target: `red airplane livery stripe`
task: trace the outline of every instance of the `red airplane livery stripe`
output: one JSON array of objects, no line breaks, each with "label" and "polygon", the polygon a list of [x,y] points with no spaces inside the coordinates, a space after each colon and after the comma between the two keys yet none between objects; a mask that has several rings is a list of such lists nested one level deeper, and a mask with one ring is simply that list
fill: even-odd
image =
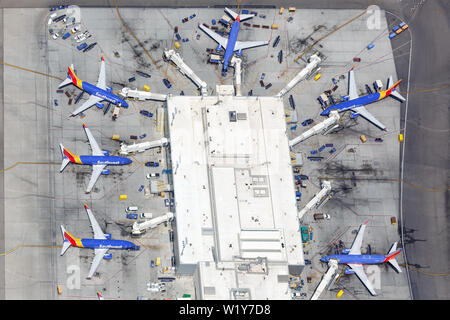
[{"label": "red airplane livery stripe", "polygon": [[75,162],[75,159],[72,153],[71,154],[68,150],[64,149],[64,154],[71,162]]},{"label": "red airplane livery stripe", "polygon": [[64,235],[66,239],[70,242],[72,246],[77,246],[77,244],[75,240],[71,237],[71,235],[66,232],[64,232]]}]

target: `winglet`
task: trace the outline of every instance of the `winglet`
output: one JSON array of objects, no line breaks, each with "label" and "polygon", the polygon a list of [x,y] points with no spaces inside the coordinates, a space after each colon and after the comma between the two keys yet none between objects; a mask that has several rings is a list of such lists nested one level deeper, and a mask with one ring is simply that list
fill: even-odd
[{"label": "winglet", "polygon": [[86,205],[88,204],[84,204],[85,209],[91,209]]},{"label": "winglet", "polygon": [[353,70],[355,67],[355,65],[353,65],[351,69],[350,68],[349,72]]},{"label": "winglet", "polygon": [[83,123],[82,123],[84,128],[87,128],[87,126]]},{"label": "winglet", "polygon": [[104,61],[104,57],[102,53],[101,57],[101,61]]},{"label": "winglet", "polygon": [[369,220],[366,220],[364,223],[364,225],[368,225],[367,224]]}]

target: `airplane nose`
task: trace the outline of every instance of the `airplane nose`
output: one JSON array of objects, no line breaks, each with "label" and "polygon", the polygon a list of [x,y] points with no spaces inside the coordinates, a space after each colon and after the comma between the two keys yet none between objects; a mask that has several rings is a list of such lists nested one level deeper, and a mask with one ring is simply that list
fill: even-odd
[{"label": "airplane nose", "polygon": [[131,159],[127,159],[126,164],[128,164],[132,163],[132,160]]},{"label": "airplane nose", "polygon": [[325,111],[321,112],[321,115],[324,116],[328,116],[329,115],[329,111],[327,110],[323,110]]},{"label": "airplane nose", "polygon": [[322,262],[327,263],[328,262],[326,257],[324,257],[319,260]]}]

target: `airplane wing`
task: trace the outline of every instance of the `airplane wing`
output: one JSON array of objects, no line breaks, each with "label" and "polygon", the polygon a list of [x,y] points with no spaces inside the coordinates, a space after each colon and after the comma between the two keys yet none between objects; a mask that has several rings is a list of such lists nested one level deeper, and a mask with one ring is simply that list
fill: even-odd
[{"label": "airplane wing", "polygon": [[72,112],[72,116],[75,116],[80,113],[88,109],[97,103],[102,101],[103,99],[93,95],[91,95],[88,100],[84,102],[81,106],[74,111]]},{"label": "airplane wing", "polygon": [[93,170],[86,192],[89,193],[92,189],[103,170],[106,166],[107,165],[93,165]]},{"label": "airplane wing", "polygon": [[375,296],[377,295],[373,288],[371,283],[367,277],[366,273],[365,273],[362,265],[356,264],[348,264],[348,265],[355,273],[361,281],[373,296]]},{"label": "airplane wing", "polygon": [[226,48],[228,41],[228,39],[222,37],[213,31],[206,27],[202,24],[200,24],[199,27],[201,29],[224,48]]},{"label": "airplane wing", "polygon": [[234,49],[235,51],[240,50],[251,48],[259,46],[267,45],[270,42],[268,41],[236,41]]},{"label": "airplane wing", "polygon": [[355,99],[359,97],[358,93],[357,92],[356,82],[355,82],[353,66],[352,69],[350,69],[348,76],[348,92],[349,100]]},{"label": "airplane wing", "polygon": [[358,113],[359,115],[367,120],[380,129],[386,131],[387,129],[387,127],[373,116],[364,106],[361,106],[354,108],[350,111]]},{"label": "airplane wing", "polygon": [[351,255],[357,255],[361,254],[361,250],[362,242],[364,234],[365,229],[368,222],[368,219],[366,222],[361,225],[357,235],[348,254]]},{"label": "airplane wing", "polygon": [[100,71],[97,83],[96,87],[101,88],[101,89],[106,90],[105,75],[105,62],[103,56],[101,58],[101,62]]},{"label": "airplane wing", "polygon": [[88,215],[90,222],[92,228],[94,233],[94,239],[106,239],[106,238],[103,232],[93,214],[89,207],[85,204],[85,209]]},{"label": "airplane wing", "polygon": [[83,123],[83,127],[88,138],[92,151],[92,155],[97,156],[102,156],[104,155],[103,152],[96,141],[88,127]]},{"label": "airplane wing", "polygon": [[109,249],[94,249],[95,255],[93,260],[91,266],[89,273],[87,277],[89,279],[92,277],[98,267],[104,256],[108,250]]}]

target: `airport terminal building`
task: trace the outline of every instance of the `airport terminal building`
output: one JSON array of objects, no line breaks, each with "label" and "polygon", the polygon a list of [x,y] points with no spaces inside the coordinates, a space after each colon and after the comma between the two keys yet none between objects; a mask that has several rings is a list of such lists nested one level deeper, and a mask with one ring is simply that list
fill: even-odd
[{"label": "airport terminal building", "polygon": [[288,284],[290,274],[299,275],[304,267],[303,249],[300,235],[290,154],[286,132],[285,112],[282,99],[277,97],[235,96],[233,86],[216,86],[217,96],[167,96],[168,124],[176,216],[176,254],[177,273],[181,275],[194,275],[196,299],[291,299]]}]

